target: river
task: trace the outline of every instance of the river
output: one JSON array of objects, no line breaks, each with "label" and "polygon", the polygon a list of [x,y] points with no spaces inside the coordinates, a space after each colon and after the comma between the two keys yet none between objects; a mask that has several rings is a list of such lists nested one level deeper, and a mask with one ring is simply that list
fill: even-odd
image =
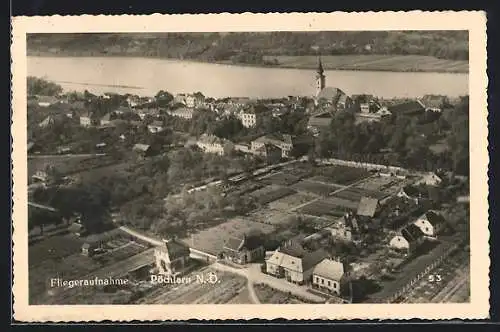
[{"label": "river", "polygon": [[[208,96],[217,98],[230,96],[260,98],[283,97],[291,95],[312,96],[315,90],[314,70],[252,67],[226,65],[152,58],[114,57],[47,57],[29,56],[27,63],[27,75],[41,77],[58,83],[67,91],[82,91],[86,89],[92,93],[101,94],[105,92],[130,93],[145,96],[155,95],[159,90],[166,90],[172,93],[194,92],[199,91]],[[452,97],[468,94],[468,73],[388,72],[333,70],[326,70],[326,85],[340,88],[349,95],[365,93],[384,98],[399,97],[419,97],[425,94],[440,94]]]}]

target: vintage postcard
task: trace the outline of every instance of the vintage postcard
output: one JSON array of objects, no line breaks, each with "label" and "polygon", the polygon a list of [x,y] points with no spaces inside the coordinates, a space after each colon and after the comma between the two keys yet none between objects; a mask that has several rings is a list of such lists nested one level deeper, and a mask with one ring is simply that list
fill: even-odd
[{"label": "vintage postcard", "polygon": [[486,32],[486,14],[481,12],[416,12],[97,16],[14,17],[12,22],[13,144],[13,319],[25,322],[56,322],[215,319],[476,319],[489,317],[489,269]]}]

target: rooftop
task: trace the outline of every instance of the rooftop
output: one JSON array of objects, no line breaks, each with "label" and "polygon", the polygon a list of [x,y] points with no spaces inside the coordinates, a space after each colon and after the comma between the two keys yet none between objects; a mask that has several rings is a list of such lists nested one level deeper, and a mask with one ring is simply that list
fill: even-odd
[{"label": "rooftop", "polygon": [[344,268],[344,264],[342,262],[334,260],[327,258],[325,258],[315,267],[313,273],[322,277],[333,280],[340,281],[346,272]]},{"label": "rooftop", "polygon": [[378,201],[376,198],[372,198],[364,196],[361,198],[358,206],[357,215],[362,216],[373,217],[375,214],[378,205]]}]

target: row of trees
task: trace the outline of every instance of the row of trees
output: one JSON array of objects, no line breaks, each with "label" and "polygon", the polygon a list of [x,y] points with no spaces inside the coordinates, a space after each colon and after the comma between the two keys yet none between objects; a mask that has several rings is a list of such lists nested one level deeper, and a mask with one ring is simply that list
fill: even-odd
[{"label": "row of trees", "polygon": [[27,91],[28,95],[58,96],[63,90],[61,86],[55,83],[47,81],[43,79],[31,76],[27,76]]}]

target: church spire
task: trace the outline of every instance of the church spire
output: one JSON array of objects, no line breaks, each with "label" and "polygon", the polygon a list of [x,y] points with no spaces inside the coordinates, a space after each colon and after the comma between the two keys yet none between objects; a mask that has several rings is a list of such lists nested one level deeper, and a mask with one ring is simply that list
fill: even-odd
[{"label": "church spire", "polygon": [[317,73],[321,75],[323,75],[324,71],[322,64],[321,57],[319,57],[318,60],[318,66]]},{"label": "church spire", "polygon": [[316,97],[318,97],[321,91],[325,88],[326,78],[324,74],[324,71],[323,66],[321,61],[321,57],[319,57],[318,60],[318,65],[316,79]]}]

